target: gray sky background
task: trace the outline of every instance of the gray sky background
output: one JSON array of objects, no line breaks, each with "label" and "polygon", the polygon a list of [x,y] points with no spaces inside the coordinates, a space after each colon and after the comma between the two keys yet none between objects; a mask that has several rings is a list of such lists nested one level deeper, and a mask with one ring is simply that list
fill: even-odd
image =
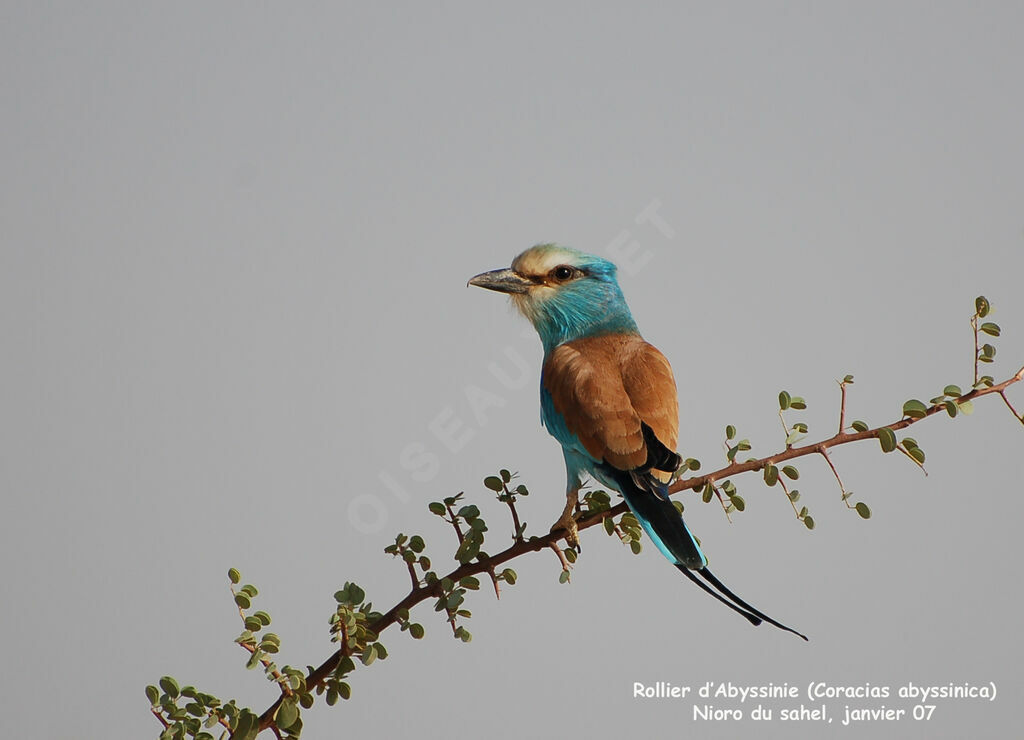
[{"label": "gray sky background", "polygon": [[[560,511],[565,472],[557,445],[537,423],[538,342],[499,296],[464,287],[468,276],[501,266],[530,244],[551,240],[608,256],[635,248],[621,281],[641,329],[673,362],[681,391],[681,451],[718,467],[723,426],[733,422],[761,454],[782,446],[775,404],[780,388],[806,397],[812,437],[832,435],[839,404],[835,379],[853,372],[849,416],[878,424],[898,417],[902,401],[971,382],[970,312],[977,293],[991,298],[1004,329],[992,374],[1007,378],[1024,363],[1024,105],[1023,10],[1014,3],[557,4],[399,6],[6,2],[0,27],[0,230],[0,546],[5,654],[0,720],[6,737],[156,737],[142,688],[165,674],[263,710],[274,692],[231,641],[240,629],[223,574],[233,564],[254,584],[283,641],[282,662],[305,666],[325,658],[333,591],[350,578],[386,607],[407,592],[407,573],[381,551],[397,531],[422,533],[439,566],[454,544],[426,502],[463,490],[486,510],[493,552],[505,539],[504,516],[478,482],[503,465],[518,471],[534,493],[521,508],[531,532],[544,532]],[[423,736],[546,737],[617,737],[647,727],[664,737],[1003,737],[1018,721],[1021,674],[1019,535],[1024,429],[991,397],[968,419],[933,418],[915,429],[930,475],[871,443],[834,452],[846,485],[875,512],[869,522],[846,510],[822,461],[803,460],[799,487],[819,526],[805,532],[779,491],[738,479],[749,508],[730,527],[719,509],[687,498],[688,518],[723,580],[761,609],[811,635],[811,643],[746,623],[695,589],[649,548],[639,557],[592,531],[567,587],[550,552],[516,562],[521,581],[497,602],[485,590],[470,600],[472,645],[454,642],[429,605],[417,612],[427,639],[387,634],[390,659],[354,674],[352,702],[306,713],[307,737],[394,736],[414,725]],[[633,700],[633,681],[690,685],[729,680],[739,684],[998,684],[997,701],[940,701],[932,720],[841,727],[842,700],[829,702],[835,723],[694,723],[690,701]],[[415,443],[437,457],[437,473],[418,481],[401,465],[402,450]],[[428,427],[446,414],[474,436],[452,453]],[[349,503],[363,494],[386,521],[369,534],[353,525]],[[493,362],[515,374],[508,348],[531,366],[521,387],[505,388],[487,368]],[[465,394],[475,386],[502,399],[477,419]],[[656,201],[663,228],[636,216]],[[849,705],[910,707],[898,698]],[[381,473],[400,483],[405,502],[381,481]]]}]

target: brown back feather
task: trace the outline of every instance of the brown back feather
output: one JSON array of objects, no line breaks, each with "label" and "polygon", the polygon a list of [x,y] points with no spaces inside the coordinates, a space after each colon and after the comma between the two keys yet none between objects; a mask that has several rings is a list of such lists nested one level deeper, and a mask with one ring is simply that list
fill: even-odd
[{"label": "brown back feather", "polygon": [[[654,347],[637,335],[620,335],[616,334],[579,339],[560,345],[550,355],[543,368],[543,384],[551,395],[555,408],[565,418],[568,429],[579,438],[586,450],[595,458],[625,471],[643,466],[648,458],[640,422],[646,423],[668,449],[675,450],[678,427],[678,406],[676,386],[668,360]],[[657,475],[667,480],[669,475]]]}]

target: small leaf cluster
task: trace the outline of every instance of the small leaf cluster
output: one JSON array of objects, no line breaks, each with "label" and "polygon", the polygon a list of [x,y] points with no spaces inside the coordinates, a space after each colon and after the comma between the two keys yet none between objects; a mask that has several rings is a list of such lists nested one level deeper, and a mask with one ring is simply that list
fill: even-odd
[{"label": "small leaf cluster", "polygon": [[[642,529],[635,515],[627,511],[620,516],[618,520],[610,516],[605,517],[602,521],[603,528],[609,536],[617,534],[623,544],[629,545],[632,554],[639,554],[642,550]],[[596,489],[585,493],[582,502],[582,509],[588,515],[609,511],[612,507],[611,497],[605,490]],[[576,562],[577,552],[571,548],[565,548],[564,553],[570,563]],[[563,570],[560,576],[560,582],[564,583],[568,582],[568,571]],[[677,508],[681,513],[682,507],[681,502],[673,501]]]},{"label": "small leaf cluster", "polygon": [[[233,730],[239,726],[243,732],[236,737],[254,737],[258,717],[248,709],[239,709],[234,700],[224,703],[213,695],[199,691],[193,686],[180,687],[177,680],[169,676],[163,676],[158,683],[159,687],[152,685],[146,686],[145,691],[153,712],[163,718],[167,724],[160,736],[160,740],[184,740],[189,737],[198,740],[213,740],[214,736],[209,730],[219,724],[228,726]],[[246,734],[246,722],[257,721],[251,725],[252,734]]]},{"label": "small leaf cluster", "polygon": [[794,465],[784,465],[781,469],[770,462],[763,467],[763,477],[766,484],[770,487],[774,486],[779,482],[780,470],[782,474],[791,480],[797,480],[799,477],[799,471]]},{"label": "small leaf cluster", "polygon": [[484,486],[497,493],[497,500],[500,502],[510,502],[515,503],[517,496],[528,496],[529,494],[527,487],[521,484],[512,489],[507,488],[511,481],[517,477],[518,473],[512,473],[506,469],[501,469],[498,476],[489,476],[484,479]]},{"label": "small leaf cluster", "polygon": [[973,412],[973,404],[969,399],[961,400],[963,393],[958,385],[951,384],[946,386],[941,394],[930,399],[927,405],[918,399],[911,399],[905,402],[902,409],[904,417],[915,419],[925,418],[930,412],[932,408],[942,407],[951,418],[956,417],[959,412],[968,415]]},{"label": "small leaf cluster", "polygon": [[[784,414],[787,410],[805,410],[807,406],[806,402],[801,396],[793,396],[788,391],[784,390],[779,393],[778,399],[780,420],[782,419],[786,435],[785,445],[787,449],[797,442],[803,439],[809,430],[808,424],[802,422],[798,422],[791,425],[786,425]],[[844,384],[853,382],[852,377],[848,375],[844,380]]]},{"label": "small leaf cluster", "polygon": [[455,507],[465,496],[461,491],[458,495],[446,497],[442,502],[431,502],[428,506],[429,510],[451,524],[455,529],[459,537],[460,543],[455,555],[456,560],[463,564],[470,563],[481,554],[481,547],[484,541],[484,534],[488,528],[480,513],[479,508],[473,504],[462,505],[456,512]]},{"label": "small leaf cluster", "polygon": [[517,473],[512,473],[506,469],[501,469],[497,476],[486,476],[483,482],[485,487],[495,493],[498,501],[508,506],[513,519],[513,539],[519,541],[523,539],[526,528],[526,522],[520,522],[515,506],[518,497],[524,497],[530,495],[526,485],[521,484],[513,488],[509,487],[511,482],[517,477]]},{"label": "small leaf cluster", "polygon": [[[244,630],[234,641],[251,653],[245,667],[250,670],[262,664],[267,679],[277,684],[284,695],[275,715],[275,726],[289,738],[299,738],[303,726],[299,707],[308,708],[314,704],[313,695],[306,689],[306,676],[302,670],[286,665],[279,669],[271,657],[280,651],[281,640],[275,633],[262,631],[271,624],[271,615],[261,610],[247,613],[259,591],[251,583],[235,588],[242,578],[238,569],[232,568],[227,571],[233,597],[243,622]],[[243,723],[242,729],[247,732],[248,718],[239,715],[238,721]]]},{"label": "small leaf cluster", "polygon": [[416,575],[417,568],[425,575],[431,569],[431,560],[427,555],[423,554],[426,546],[423,538],[419,535],[408,536],[400,532],[396,537],[394,543],[385,547],[384,552],[404,561],[408,566],[417,586],[421,583],[421,577]]},{"label": "small leaf cluster", "polygon": [[347,699],[351,697],[351,687],[345,680],[356,667],[351,656],[356,656],[365,667],[378,660],[385,660],[388,656],[387,650],[378,639],[378,635],[370,629],[369,625],[380,618],[381,614],[373,610],[372,603],[366,601],[365,591],[355,583],[346,582],[342,588],[334,594],[336,608],[329,620],[331,641],[338,643],[344,655],[323,685],[317,687],[317,694],[325,692],[328,705],[336,704],[338,698]]},{"label": "small leaf cluster", "polygon": [[726,457],[730,463],[736,462],[736,457],[739,452],[751,450],[751,445],[748,439],[742,439],[732,445],[732,442],[736,436],[736,428],[732,425],[727,425],[725,431],[726,440],[725,444],[726,450]]},{"label": "small leaf cluster", "polygon": [[460,618],[467,619],[472,616],[471,612],[463,607],[466,592],[470,590],[478,590],[481,582],[474,576],[466,576],[456,581],[448,577],[442,578],[439,583],[440,593],[435,604],[435,612],[445,612],[455,637],[467,643],[471,641],[472,635],[465,627],[457,623]]},{"label": "small leaf cluster", "polygon": [[[976,326],[976,330],[993,337],[999,337],[1001,333],[999,325],[993,322],[985,322],[978,325],[977,323],[978,319],[986,318],[991,311],[991,306],[987,299],[983,296],[978,296],[975,303],[976,311],[971,323]],[[993,362],[996,354],[996,348],[991,344],[985,343],[978,350],[977,358],[980,362],[989,363]],[[987,384],[992,386],[992,381]]]}]

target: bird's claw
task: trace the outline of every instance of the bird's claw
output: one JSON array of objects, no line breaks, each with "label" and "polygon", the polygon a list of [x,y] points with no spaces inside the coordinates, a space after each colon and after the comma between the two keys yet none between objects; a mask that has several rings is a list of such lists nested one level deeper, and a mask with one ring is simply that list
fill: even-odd
[{"label": "bird's claw", "polygon": [[579,541],[578,528],[575,518],[569,514],[561,518],[553,524],[550,531],[554,532],[561,529],[565,531],[565,540],[567,544],[575,550],[577,554],[581,553],[581,549]]}]

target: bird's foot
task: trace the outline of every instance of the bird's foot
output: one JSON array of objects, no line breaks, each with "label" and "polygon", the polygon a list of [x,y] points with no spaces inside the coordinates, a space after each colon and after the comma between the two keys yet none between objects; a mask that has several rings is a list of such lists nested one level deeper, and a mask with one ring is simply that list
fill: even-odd
[{"label": "bird's foot", "polygon": [[565,542],[579,553],[581,552],[578,533],[578,527],[575,518],[568,512],[552,525],[550,531],[554,532],[561,529],[565,530]]}]

